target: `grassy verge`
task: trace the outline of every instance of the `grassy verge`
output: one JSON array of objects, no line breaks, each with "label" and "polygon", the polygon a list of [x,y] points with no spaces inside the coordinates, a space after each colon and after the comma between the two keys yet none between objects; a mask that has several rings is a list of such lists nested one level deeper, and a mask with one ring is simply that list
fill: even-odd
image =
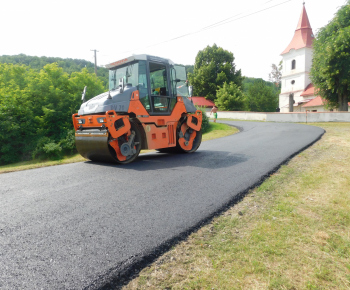
[{"label": "grassy verge", "polygon": [[205,141],[218,138],[224,137],[238,132],[238,129],[234,127],[226,125],[227,124],[213,123],[214,122],[210,123],[210,127],[208,131],[204,134],[203,135],[202,140]]},{"label": "grassy verge", "polygon": [[[76,154],[76,155],[63,158],[64,159],[54,161],[50,161],[34,160],[17,163],[10,164],[8,165],[0,166],[0,174],[3,173],[23,170],[43,167],[56,165],[86,161],[80,154]],[[212,123],[211,122],[209,131],[203,135],[203,141],[205,141],[213,139],[227,136],[238,132],[239,131],[235,128],[224,124]],[[142,153],[148,152],[151,150],[145,150],[140,152]]]},{"label": "grassy verge", "polygon": [[251,191],[243,200],[202,228],[191,235],[187,239],[159,258],[151,265],[140,272],[138,276],[122,289],[130,289],[350,289],[350,125],[342,123],[322,123],[317,125],[326,129],[326,133],[320,141],[298,155],[266,180],[261,186]]}]

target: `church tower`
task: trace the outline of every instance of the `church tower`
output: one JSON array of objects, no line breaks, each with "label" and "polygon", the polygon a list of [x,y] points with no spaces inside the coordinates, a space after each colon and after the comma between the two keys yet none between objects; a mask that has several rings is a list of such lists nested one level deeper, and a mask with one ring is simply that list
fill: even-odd
[{"label": "church tower", "polygon": [[290,43],[287,47],[281,54],[283,58],[283,65],[281,81],[281,93],[279,96],[279,104],[280,112],[291,112],[293,111],[298,112],[303,110],[302,105],[315,97],[313,87],[309,75],[312,63],[312,42],[314,37],[305,8],[305,4],[304,3],[297,27],[295,31],[294,36]]}]

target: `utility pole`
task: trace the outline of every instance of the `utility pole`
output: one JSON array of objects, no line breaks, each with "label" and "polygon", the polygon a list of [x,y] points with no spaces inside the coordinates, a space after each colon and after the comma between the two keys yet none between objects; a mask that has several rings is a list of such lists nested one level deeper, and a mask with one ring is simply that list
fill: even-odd
[{"label": "utility pole", "polygon": [[95,70],[95,74],[97,77],[97,58],[96,53],[99,52],[95,49],[96,50],[92,50],[90,51],[94,51],[94,58]]}]

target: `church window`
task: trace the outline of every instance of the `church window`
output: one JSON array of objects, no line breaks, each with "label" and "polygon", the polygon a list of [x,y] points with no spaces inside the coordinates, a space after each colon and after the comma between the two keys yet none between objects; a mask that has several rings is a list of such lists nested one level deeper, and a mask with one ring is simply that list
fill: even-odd
[{"label": "church window", "polygon": [[294,70],[296,67],[296,61],[294,60],[292,60],[292,65],[291,69]]}]

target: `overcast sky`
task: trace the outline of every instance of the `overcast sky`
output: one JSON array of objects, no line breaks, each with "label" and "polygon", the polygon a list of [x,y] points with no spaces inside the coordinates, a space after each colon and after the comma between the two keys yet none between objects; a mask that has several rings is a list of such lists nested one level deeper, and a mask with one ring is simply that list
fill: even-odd
[{"label": "overcast sky", "polygon": [[[244,76],[267,79],[273,63],[278,63],[281,58],[280,53],[287,47],[293,36],[302,10],[303,0],[225,0],[202,1],[192,0],[160,1],[156,0],[142,1],[99,0],[99,1],[66,0],[56,1],[41,0],[12,1],[8,0],[1,3],[0,30],[1,28],[0,55],[14,55],[22,53],[26,55],[84,59],[94,62],[92,49],[97,49],[97,64],[103,65],[133,54],[149,54],[171,59],[176,63],[187,64],[194,64],[197,53],[208,45],[216,44],[234,54],[236,66],[241,69]],[[331,20],[339,7],[345,4],[346,0],[305,0],[305,5],[314,34]],[[221,24],[210,28],[205,28],[216,23]]]}]

